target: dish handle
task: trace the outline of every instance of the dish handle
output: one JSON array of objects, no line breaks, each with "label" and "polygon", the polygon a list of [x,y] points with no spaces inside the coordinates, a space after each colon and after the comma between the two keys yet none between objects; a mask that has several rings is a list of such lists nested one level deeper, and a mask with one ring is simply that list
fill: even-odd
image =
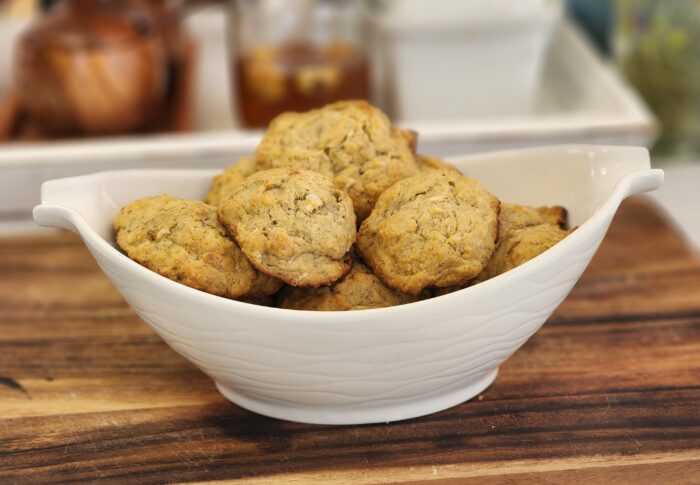
[{"label": "dish handle", "polygon": [[655,190],[659,188],[663,184],[664,178],[664,172],[660,169],[652,169],[630,174],[628,177],[627,189],[624,198],[634,195]]},{"label": "dish handle", "polygon": [[77,233],[76,221],[80,218],[75,208],[94,205],[91,200],[84,200],[87,196],[84,187],[84,177],[74,177],[44,182],[41,187],[41,204],[33,208],[33,220],[40,226],[66,229]]},{"label": "dish handle", "polygon": [[74,222],[73,211],[64,207],[42,204],[41,205],[35,206],[33,210],[33,219],[39,226],[67,229],[73,232],[78,232]]}]

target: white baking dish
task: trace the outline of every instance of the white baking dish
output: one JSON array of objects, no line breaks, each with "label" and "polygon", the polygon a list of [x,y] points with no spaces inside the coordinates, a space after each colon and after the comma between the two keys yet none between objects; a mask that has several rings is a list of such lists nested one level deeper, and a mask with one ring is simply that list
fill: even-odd
[{"label": "white baking dish", "polygon": [[34,209],[34,218],[40,225],[67,228],[78,232],[98,263],[135,311],[173,348],[214,379],[221,392],[233,402],[258,413],[287,420],[331,424],[347,424],[394,421],[420,416],[453,406],[479,394],[496,378],[498,367],[542,325],[570,291],[597,250],[621,201],[629,195],[659,188],[663,180],[663,171],[649,169],[648,152],[643,148],[563,146],[455,158],[451,161],[503,200],[527,204],[563,204],[570,212],[571,224],[579,228],[548,251],[517,268],[478,285],[435,298],[396,307],[348,312],[310,312],[263,307],[214,296],[169,280],[130,260],[114,246],[112,220],[121,206],[146,195],[167,193],[186,198],[202,198],[208,189],[215,170],[124,170],[51,181],[42,186],[42,203]]},{"label": "white baking dish", "polygon": [[[30,228],[31,208],[39,202],[39,188],[42,182],[50,179],[123,168],[222,168],[241,156],[251,154],[260,138],[259,132],[240,129],[232,117],[223,12],[217,9],[201,11],[188,20],[188,27],[202,45],[195,102],[196,131],[188,134],[148,136],[46,143],[0,145],[0,234]],[[419,148],[422,152],[444,156],[537,145],[569,143],[593,143],[649,146],[655,138],[656,124],[644,105],[620,78],[612,67],[604,63],[578,31],[565,21],[554,34],[553,48],[547,56],[533,111],[525,115],[490,118],[467,118],[460,120],[417,121],[403,125],[419,132]],[[0,65],[4,65],[12,52],[11,43],[14,35],[0,36]],[[11,76],[11,71],[0,71],[0,85],[7,76]]]},{"label": "white baking dish", "polygon": [[387,101],[392,116],[406,123],[425,121],[448,121],[474,118],[528,115],[532,112],[552,34],[561,17],[561,2],[557,0],[525,0],[516,2],[492,0],[437,0],[430,2],[419,0],[384,0],[377,3],[382,6],[371,18],[377,34],[374,49],[381,57],[376,64],[389,95]]}]

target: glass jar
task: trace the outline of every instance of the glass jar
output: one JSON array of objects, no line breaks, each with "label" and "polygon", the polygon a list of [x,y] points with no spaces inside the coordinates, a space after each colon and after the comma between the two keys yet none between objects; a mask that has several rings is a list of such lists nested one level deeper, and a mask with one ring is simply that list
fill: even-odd
[{"label": "glass jar", "polygon": [[351,0],[236,0],[232,2],[230,20],[230,50],[233,91],[238,116],[247,127],[265,127],[273,117],[285,111],[303,111],[319,107],[332,102],[347,99],[368,99],[370,79],[369,66],[364,44],[364,21],[362,2]]},{"label": "glass jar", "polygon": [[615,54],[618,64],[627,78],[645,99],[660,121],[662,134],[653,152],[664,155],[697,155],[700,151],[700,51],[697,47],[700,43],[700,3],[695,0],[677,0],[665,2],[653,0],[618,0],[616,4],[617,26],[614,41]]}]

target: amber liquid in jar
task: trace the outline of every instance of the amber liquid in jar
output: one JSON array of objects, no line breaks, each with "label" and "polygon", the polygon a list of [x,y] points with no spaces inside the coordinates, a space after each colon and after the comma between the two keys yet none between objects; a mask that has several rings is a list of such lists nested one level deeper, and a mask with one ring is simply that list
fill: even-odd
[{"label": "amber liquid in jar", "polygon": [[284,44],[280,46],[259,46],[241,55],[233,65],[236,82],[239,114],[247,127],[266,127],[275,116],[286,111],[306,111],[335,101],[351,99],[369,99],[369,67],[367,58],[359,49],[344,43],[332,43],[321,46],[301,42]]}]

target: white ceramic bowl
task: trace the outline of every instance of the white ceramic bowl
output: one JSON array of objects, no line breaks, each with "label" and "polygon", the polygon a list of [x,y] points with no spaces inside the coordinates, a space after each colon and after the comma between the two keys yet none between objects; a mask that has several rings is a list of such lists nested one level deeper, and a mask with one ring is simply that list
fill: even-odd
[{"label": "white ceramic bowl", "polygon": [[165,193],[186,198],[201,198],[208,189],[213,170],[124,170],[50,181],[42,185],[42,203],[33,210],[38,224],[77,230],[98,263],[135,311],[172,347],[213,378],[224,396],[245,408],[269,416],[300,422],[339,424],[386,422],[421,416],[461,403],[483,391],[496,378],[498,367],[540,327],[570,291],[596,251],[620,202],[631,194],[657,189],[663,181],[663,171],[650,169],[647,150],[640,148],[585,146],[566,146],[522,150],[456,158],[451,161],[505,201],[526,204],[560,204],[568,207],[572,225],[581,227],[553,248],[516,269],[478,285],[440,297],[397,307],[350,312],[309,312],[262,307],[214,296],[173,282],[133,262],[115,248],[111,221],[121,206],[143,196]]}]

